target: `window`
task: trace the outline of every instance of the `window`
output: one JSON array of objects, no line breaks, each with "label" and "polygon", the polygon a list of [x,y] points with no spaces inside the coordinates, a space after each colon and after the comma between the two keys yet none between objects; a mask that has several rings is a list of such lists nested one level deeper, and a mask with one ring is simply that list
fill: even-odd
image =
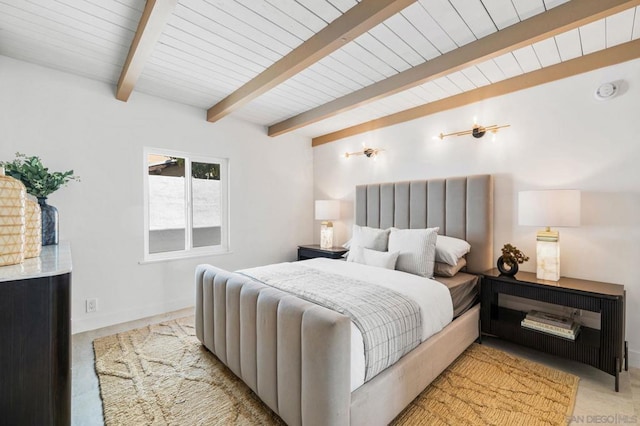
[{"label": "window", "polygon": [[144,152],[145,218],[145,260],[161,260],[228,252],[228,160],[194,155],[151,148],[146,148]]}]

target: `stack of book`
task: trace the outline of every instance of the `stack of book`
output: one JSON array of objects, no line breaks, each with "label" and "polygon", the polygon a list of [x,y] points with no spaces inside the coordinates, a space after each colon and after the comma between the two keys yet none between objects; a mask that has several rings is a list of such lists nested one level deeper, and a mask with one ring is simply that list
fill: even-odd
[{"label": "stack of book", "polygon": [[580,325],[571,318],[559,315],[543,312],[533,310],[527,314],[525,318],[521,322],[522,327],[573,340],[575,340],[579,333],[580,329]]}]

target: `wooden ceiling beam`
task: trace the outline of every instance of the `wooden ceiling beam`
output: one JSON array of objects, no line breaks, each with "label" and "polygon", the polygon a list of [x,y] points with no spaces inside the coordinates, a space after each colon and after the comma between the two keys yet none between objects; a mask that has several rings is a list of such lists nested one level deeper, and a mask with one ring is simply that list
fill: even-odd
[{"label": "wooden ceiling beam", "polygon": [[363,0],[357,4],[313,36],[221,101],[207,110],[207,121],[214,122],[222,118],[295,75],[395,14],[399,12],[417,0]]},{"label": "wooden ceiling beam", "polygon": [[531,44],[609,16],[640,4],[640,0],[573,0],[463,46],[400,73],[275,124],[268,128],[268,136],[277,136],[317,122],[363,105],[414,87]]},{"label": "wooden ceiling beam", "polygon": [[554,65],[505,80],[486,86],[416,107],[318,137],[312,139],[312,146],[317,146],[355,135],[364,133],[416,119],[447,110],[525,89],[583,73],[635,59],[640,58],[640,38],[632,41]]},{"label": "wooden ceiling beam", "polygon": [[137,81],[141,74],[148,59],[151,55],[156,44],[164,28],[169,17],[172,13],[177,3],[177,0],[147,0],[126,60],[117,85],[116,98],[122,101],[126,102],[133,90]]}]

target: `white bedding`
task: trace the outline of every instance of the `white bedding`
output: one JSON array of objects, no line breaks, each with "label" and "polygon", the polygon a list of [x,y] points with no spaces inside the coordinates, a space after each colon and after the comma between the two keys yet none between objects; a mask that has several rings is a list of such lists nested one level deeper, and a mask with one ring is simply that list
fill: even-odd
[{"label": "white bedding", "polygon": [[[399,271],[373,267],[357,263],[323,258],[317,258],[298,262],[298,264],[372,283],[392,289],[411,298],[420,306],[422,321],[422,342],[441,330],[453,320],[453,307],[449,290],[446,286],[434,280]],[[364,384],[365,370],[364,345],[362,335],[357,327],[352,322],[351,327],[351,392]]]}]

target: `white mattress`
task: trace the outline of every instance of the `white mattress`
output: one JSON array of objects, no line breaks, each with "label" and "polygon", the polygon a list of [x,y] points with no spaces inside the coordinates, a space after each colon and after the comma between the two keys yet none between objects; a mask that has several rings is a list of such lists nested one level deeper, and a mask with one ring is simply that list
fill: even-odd
[{"label": "white mattress", "polygon": [[[304,265],[328,272],[345,276],[389,288],[403,294],[416,302],[420,307],[422,322],[422,332],[421,341],[424,341],[441,330],[453,320],[453,306],[449,290],[445,285],[434,280],[425,278],[399,271],[373,267],[357,263],[323,258],[316,258],[299,262],[300,265]],[[364,345],[362,335],[357,327],[352,322],[351,327],[351,392],[364,384],[365,370]]]}]

